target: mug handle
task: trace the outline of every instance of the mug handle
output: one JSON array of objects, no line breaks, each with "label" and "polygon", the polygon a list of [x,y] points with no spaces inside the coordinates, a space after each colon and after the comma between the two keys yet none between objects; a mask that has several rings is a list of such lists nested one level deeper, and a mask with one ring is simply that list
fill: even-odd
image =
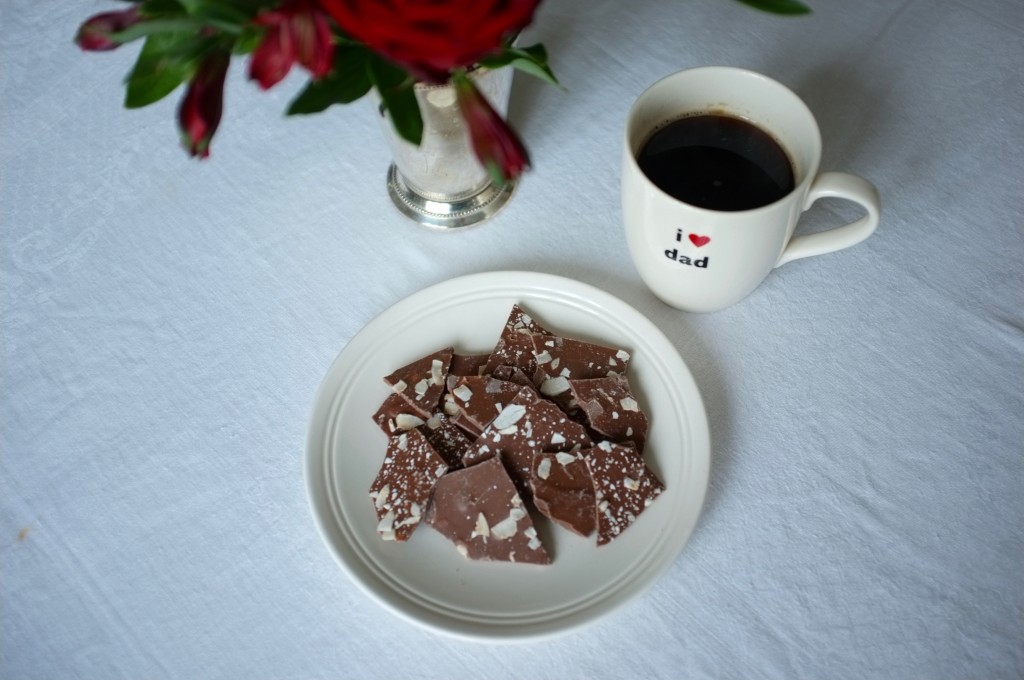
[{"label": "mug handle", "polygon": [[866,211],[866,215],[851,223],[825,231],[799,236],[792,239],[784,250],[775,268],[793,260],[832,252],[850,247],[859,243],[871,235],[878,226],[880,211],[880,199],[876,188],[867,180],[851,174],[839,172],[827,172],[819,175],[811,185],[803,210],[806,211],[816,201],[821,198],[840,198],[859,203]]}]

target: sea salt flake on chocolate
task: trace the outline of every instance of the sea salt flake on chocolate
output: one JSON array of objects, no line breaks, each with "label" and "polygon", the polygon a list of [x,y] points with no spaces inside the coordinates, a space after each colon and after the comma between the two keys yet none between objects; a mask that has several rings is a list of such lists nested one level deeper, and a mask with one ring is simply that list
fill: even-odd
[{"label": "sea salt flake on chocolate", "polygon": [[550,564],[550,558],[539,540],[534,525],[500,459],[495,457],[474,466],[448,473],[438,481],[424,521],[455,544],[458,551],[467,559]]},{"label": "sea salt flake on chocolate", "polygon": [[603,440],[596,447],[580,452],[593,480],[594,495],[597,502],[597,545],[605,545],[622,534],[665,489],[663,484],[646,464],[643,458],[632,443],[618,444]]},{"label": "sea salt flake on chocolate", "polygon": [[423,507],[427,505],[434,487],[438,480],[449,468],[418,429],[413,429],[390,438],[384,461],[369,491],[378,520],[377,530],[384,540],[406,541],[421,520]]},{"label": "sea salt flake on chocolate", "polygon": [[578,456],[565,453],[542,453],[535,457],[530,481],[534,505],[542,514],[561,526],[581,536],[590,536],[596,528],[597,517],[594,484],[586,463]]},{"label": "sea salt flake on chocolate", "polygon": [[[445,380],[454,352],[453,348],[447,347],[405,365],[384,378],[385,383],[392,387],[393,391],[405,398],[417,414],[424,418],[429,418],[438,408],[445,389]],[[412,390],[407,389],[409,385],[413,386]]]}]

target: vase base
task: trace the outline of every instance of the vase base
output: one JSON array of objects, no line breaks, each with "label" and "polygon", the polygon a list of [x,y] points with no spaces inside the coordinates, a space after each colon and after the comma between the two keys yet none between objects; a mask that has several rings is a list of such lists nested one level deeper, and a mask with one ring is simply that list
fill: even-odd
[{"label": "vase base", "polygon": [[428,199],[418,194],[409,187],[398,172],[396,167],[393,163],[388,170],[387,183],[389,197],[401,213],[422,225],[440,230],[451,230],[464,228],[476,225],[494,216],[510,199],[516,187],[516,181],[512,180],[499,187],[490,183],[477,193],[449,201]]}]

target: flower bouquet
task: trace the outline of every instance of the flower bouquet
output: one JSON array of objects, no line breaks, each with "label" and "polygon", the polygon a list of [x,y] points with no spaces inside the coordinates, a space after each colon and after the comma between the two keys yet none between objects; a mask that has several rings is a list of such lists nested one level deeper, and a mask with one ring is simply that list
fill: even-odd
[{"label": "flower bouquet", "polygon": [[[265,90],[275,86],[297,65],[309,72],[309,81],[289,105],[288,114],[312,114],[336,104],[352,103],[375,89],[398,136],[418,146],[423,134],[423,120],[414,90],[416,83],[451,84],[476,157],[498,184],[515,178],[529,166],[527,151],[516,133],[480,92],[469,74],[478,67],[493,69],[509,66],[556,84],[543,44],[520,47],[513,40],[532,20],[540,0],[129,0],[125,8],[97,14],[83,23],[76,36],[76,43],[86,51],[109,50],[139,39],[144,42],[126,82],[125,107],[136,108],[155,103],[185,84],[186,88],[177,113],[184,146],[191,155],[205,159],[224,110],[224,81],[233,58],[248,55],[248,76]],[[739,0],[762,10],[785,15],[808,11],[798,0]]]}]

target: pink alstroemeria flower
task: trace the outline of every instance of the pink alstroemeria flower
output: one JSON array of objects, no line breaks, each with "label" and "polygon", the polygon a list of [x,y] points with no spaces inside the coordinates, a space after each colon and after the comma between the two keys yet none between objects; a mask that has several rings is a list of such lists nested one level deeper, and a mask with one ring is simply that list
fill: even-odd
[{"label": "pink alstroemeria flower", "polygon": [[530,165],[526,149],[516,134],[503,118],[496,112],[467,76],[463,74],[456,74],[453,79],[456,90],[458,106],[468,128],[473,149],[478,159],[491,175],[496,184],[500,185],[521,175]]},{"label": "pink alstroemeria flower", "polygon": [[75,41],[83,51],[103,51],[112,50],[120,46],[120,43],[112,39],[112,35],[128,28],[139,22],[142,18],[137,6],[133,6],[125,10],[101,13],[93,16],[82,24],[76,36]]},{"label": "pink alstroemeria flower", "polygon": [[230,60],[230,53],[218,50],[210,53],[204,58],[190,81],[186,94],[179,107],[179,122],[183,144],[193,157],[205,158],[209,156],[209,148],[210,142],[219,124],[223,110],[224,84]]},{"label": "pink alstroemeria flower", "polygon": [[297,61],[317,79],[327,75],[332,66],[334,49],[331,30],[327,17],[312,0],[285,0],[280,8],[263,12],[256,17],[255,23],[268,28],[262,40],[252,55],[249,72],[250,79],[257,81],[265,91],[282,80]]}]

